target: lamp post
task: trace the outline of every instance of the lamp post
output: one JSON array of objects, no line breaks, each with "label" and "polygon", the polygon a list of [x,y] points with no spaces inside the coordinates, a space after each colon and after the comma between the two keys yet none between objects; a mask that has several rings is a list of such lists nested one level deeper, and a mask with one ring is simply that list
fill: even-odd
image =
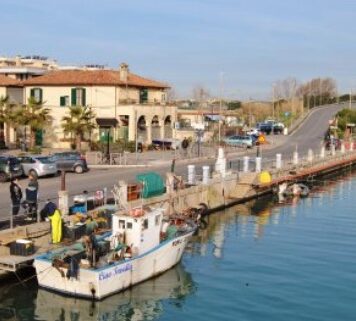
[{"label": "lamp post", "polygon": [[108,127],[107,132],[107,160],[110,160],[110,133],[111,127]]}]

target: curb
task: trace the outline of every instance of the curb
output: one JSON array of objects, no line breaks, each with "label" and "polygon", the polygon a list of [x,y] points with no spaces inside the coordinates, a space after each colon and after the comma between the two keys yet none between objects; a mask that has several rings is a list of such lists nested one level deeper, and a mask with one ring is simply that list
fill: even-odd
[{"label": "curb", "polygon": [[103,165],[89,165],[87,166],[91,169],[105,169],[122,168],[141,168],[150,167],[152,166],[148,164],[144,164],[128,165],[113,165],[105,164]]}]

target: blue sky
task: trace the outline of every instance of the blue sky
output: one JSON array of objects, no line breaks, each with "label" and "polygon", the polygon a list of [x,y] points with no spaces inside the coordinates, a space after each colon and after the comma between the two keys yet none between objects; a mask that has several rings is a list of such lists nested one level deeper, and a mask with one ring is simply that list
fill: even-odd
[{"label": "blue sky", "polygon": [[220,76],[223,72],[223,96],[241,98],[263,99],[271,97],[272,82],[289,77],[295,77],[301,82],[316,76],[336,78],[340,91],[345,92],[352,88],[356,91],[355,71],[356,67],[356,1],[336,0],[301,0],[297,1],[283,0],[155,0],[104,0],[98,1],[82,0],[1,0],[0,21],[1,25],[0,32],[1,40],[0,55],[17,55],[39,54],[54,58],[64,64],[78,64],[97,63],[116,68],[123,60],[129,64],[132,71],[141,75],[169,82],[181,98],[191,95],[193,87],[200,86],[208,88],[212,95],[219,95]]}]

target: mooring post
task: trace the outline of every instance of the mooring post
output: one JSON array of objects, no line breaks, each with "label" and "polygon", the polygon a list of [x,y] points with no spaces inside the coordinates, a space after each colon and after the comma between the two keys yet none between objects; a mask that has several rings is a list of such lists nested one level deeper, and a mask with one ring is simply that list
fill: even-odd
[{"label": "mooring post", "polygon": [[308,150],[307,159],[308,162],[313,162],[314,154],[313,156],[313,151],[314,150],[310,149]]},{"label": "mooring post", "polygon": [[249,170],[249,156],[244,156],[243,159],[243,172],[248,172]]},{"label": "mooring post", "polygon": [[331,155],[334,156],[335,156],[336,150],[335,149],[335,145],[333,144],[331,144]]},{"label": "mooring post", "polygon": [[341,143],[341,153],[344,154],[345,152],[345,144],[343,143]]},{"label": "mooring post", "polygon": [[188,184],[193,185],[195,184],[195,165],[188,165]]},{"label": "mooring post", "polygon": [[320,158],[323,158],[321,159],[325,158],[325,146],[322,146],[320,152]]},{"label": "mooring post", "polygon": [[202,167],[203,173],[203,177],[202,182],[204,185],[208,185],[210,177],[210,167],[208,166],[204,166]]},{"label": "mooring post", "polygon": [[281,169],[282,165],[282,154],[278,153],[276,155],[276,169]]},{"label": "mooring post", "polygon": [[261,157],[256,157],[255,162],[256,162],[255,171],[255,172],[259,172],[257,173],[261,172],[262,166],[262,159]]},{"label": "mooring post", "polygon": [[299,159],[298,152],[296,151],[294,152],[293,153],[293,165],[298,165],[299,161]]},{"label": "mooring post", "polygon": [[226,175],[226,159],[224,153],[224,149],[220,147],[218,150],[218,156],[215,165],[215,172],[220,173],[222,177],[225,177]]}]

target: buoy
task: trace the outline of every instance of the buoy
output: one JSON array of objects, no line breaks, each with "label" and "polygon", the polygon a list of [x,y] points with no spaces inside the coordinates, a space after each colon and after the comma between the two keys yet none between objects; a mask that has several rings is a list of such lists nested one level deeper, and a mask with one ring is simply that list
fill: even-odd
[{"label": "buoy", "polygon": [[270,173],[267,171],[262,171],[259,175],[259,177],[260,183],[265,184],[270,183],[272,180]]}]

